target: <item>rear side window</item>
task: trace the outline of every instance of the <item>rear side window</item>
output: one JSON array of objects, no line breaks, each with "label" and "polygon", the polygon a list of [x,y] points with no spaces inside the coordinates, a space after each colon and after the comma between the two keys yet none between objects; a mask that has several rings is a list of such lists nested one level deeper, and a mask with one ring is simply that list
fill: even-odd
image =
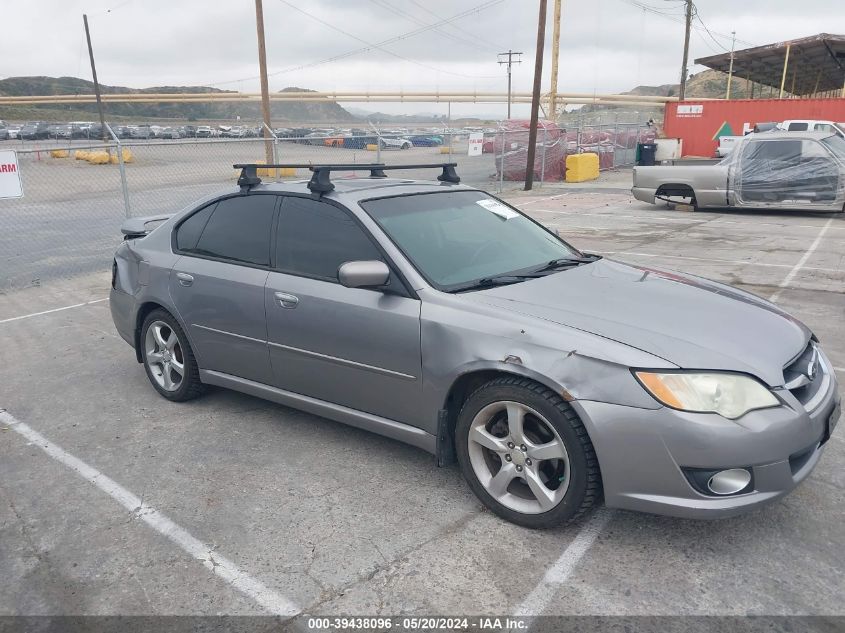
[{"label": "rear side window", "polygon": [[[265,266],[269,265],[271,227],[277,197],[272,195],[252,195],[224,199],[214,205],[202,228],[202,218],[197,218],[196,223],[188,226],[189,222],[202,215],[211,207],[202,210],[184,222],[177,231],[177,244],[181,250],[194,254]],[[191,245],[197,230],[196,243]],[[184,238],[181,234],[185,230]]]},{"label": "rear side window", "polygon": [[283,204],[279,222],[276,251],[276,267],[287,273],[337,280],[337,272],[340,265],[348,261],[371,260],[383,260],[381,254],[365,233],[348,214],[337,207],[308,198],[288,197]]},{"label": "rear side window", "polygon": [[808,123],[804,122],[793,122],[788,125],[788,131],[808,131]]},{"label": "rear side window", "polygon": [[191,251],[195,249],[198,241],[209,219],[216,206],[216,202],[195,213],[182,223],[177,230],[176,239],[177,248],[181,251]]}]

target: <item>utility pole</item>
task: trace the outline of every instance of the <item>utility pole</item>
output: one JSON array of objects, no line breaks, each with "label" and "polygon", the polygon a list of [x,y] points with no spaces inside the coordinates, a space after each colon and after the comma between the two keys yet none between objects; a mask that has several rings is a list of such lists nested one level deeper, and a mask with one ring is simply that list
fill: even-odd
[{"label": "utility pole", "polygon": [[[512,92],[511,87],[511,68],[514,63],[518,64],[522,63],[519,57],[523,53],[510,50],[505,53],[499,53],[499,59],[498,63],[501,65],[507,65],[508,89],[508,96],[507,103],[508,107],[507,112],[507,118],[511,119],[511,96]],[[503,60],[503,56],[507,56],[507,61]],[[513,60],[514,57],[518,57],[516,61]]]},{"label": "utility pole", "polygon": [[532,189],[534,177],[534,168],[540,100],[546,19],[547,7],[547,0],[540,0],[537,41],[535,59],[534,81],[533,88],[527,159],[524,190],[528,191]]},{"label": "utility pole", "polygon": [[264,30],[263,7],[262,0],[255,0],[257,33],[260,74],[260,83],[262,96],[263,130],[263,134],[265,141],[265,152],[266,164],[271,164],[274,162],[273,155],[273,144],[271,140],[269,128],[271,128],[270,107],[268,80],[267,74],[266,55]]},{"label": "utility pole", "polygon": [[728,81],[726,91],[726,100],[729,100],[731,95],[731,85],[733,72],[734,58],[735,42],[736,40],[735,35],[735,31],[732,31],[732,44],[730,56],[729,70],[728,77]]},{"label": "utility pole", "polygon": [[102,136],[104,141],[108,140],[109,136],[105,125],[103,108],[100,90],[96,71],[94,58],[88,23],[87,14],[83,14],[83,19],[91,67],[93,79],[96,101],[98,109]]},{"label": "utility pole", "polygon": [[684,47],[679,90],[679,101],[685,100],[685,92],[687,77],[687,70],[690,35],[692,22],[693,8],[693,0],[685,0],[686,6],[685,33]]},{"label": "utility pole", "polygon": [[557,105],[558,71],[560,40],[561,20],[562,0],[554,0],[554,14],[551,69],[551,83],[549,113],[553,120],[557,121],[556,109]]}]

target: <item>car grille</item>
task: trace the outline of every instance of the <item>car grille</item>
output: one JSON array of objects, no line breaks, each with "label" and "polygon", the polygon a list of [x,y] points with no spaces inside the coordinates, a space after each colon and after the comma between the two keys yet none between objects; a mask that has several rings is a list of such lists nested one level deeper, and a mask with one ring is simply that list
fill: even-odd
[{"label": "car grille", "polygon": [[808,410],[814,408],[816,396],[821,395],[820,392],[829,380],[829,371],[814,341],[811,341],[800,355],[788,365],[784,369],[785,388],[789,390],[797,400],[803,404]]}]

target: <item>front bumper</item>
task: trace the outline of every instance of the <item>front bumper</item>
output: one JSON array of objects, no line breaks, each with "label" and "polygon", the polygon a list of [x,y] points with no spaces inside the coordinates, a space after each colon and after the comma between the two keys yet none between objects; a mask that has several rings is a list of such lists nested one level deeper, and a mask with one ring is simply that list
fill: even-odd
[{"label": "front bumper", "polygon": [[[606,504],[611,507],[689,518],[721,518],[736,515],[784,496],[806,478],[818,462],[828,437],[840,415],[840,400],[837,383],[831,370],[831,380],[824,395],[809,412],[793,399],[780,407],[750,412],[735,422],[714,414],[687,413],[667,408],[650,410],[592,401],[571,402],[589,431],[601,468]],[[752,472],[753,486],[750,492],[727,496],[712,496],[696,491],[681,469],[695,469],[714,469],[747,468]]]}]

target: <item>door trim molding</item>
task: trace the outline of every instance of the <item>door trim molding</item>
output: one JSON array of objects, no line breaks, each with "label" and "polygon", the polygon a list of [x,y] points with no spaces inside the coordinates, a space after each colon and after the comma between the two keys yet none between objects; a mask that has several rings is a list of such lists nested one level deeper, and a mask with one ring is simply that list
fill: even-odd
[{"label": "door trim molding", "polygon": [[415,446],[433,454],[436,452],[436,436],[416,427],[351,408],[284,390],[254,381],[217,371],[199,369],[200,377],[203,383],[228,388],[328,418],[333,420],[372,432]]},{"label": "door trim molding", "polygon": [[306,356],[330,362],[336,364],[374,372],[406,380],[417,380],[415,376],[380,367],[328,355],[316,352],[269,341],[270,346]]},{"label": "door trim molding", "polygon": [[192,327],[193,327],[216,333],[263,344],[267,344],[267,340],[258,339],[251,337],[202,325],[194,323],[193,322]]}]

